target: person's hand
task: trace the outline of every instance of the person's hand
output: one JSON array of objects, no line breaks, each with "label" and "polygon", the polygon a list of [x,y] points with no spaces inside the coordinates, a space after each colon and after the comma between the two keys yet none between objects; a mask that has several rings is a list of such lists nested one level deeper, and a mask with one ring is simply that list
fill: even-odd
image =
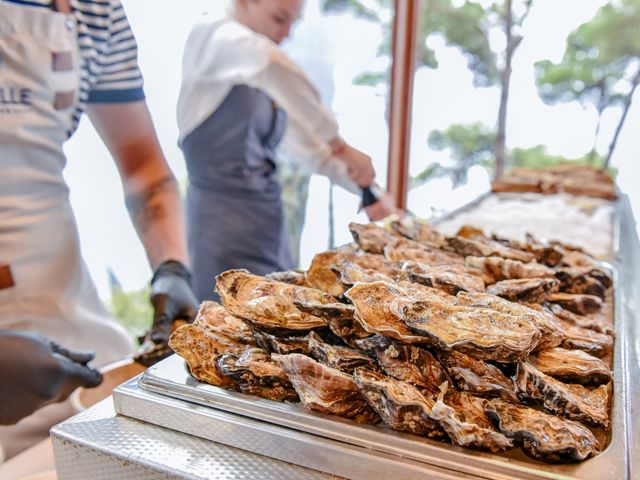
[{"label": "person's hand", "polygon": [[370,221],[377,221],[386,218],[391,215],[397,215],[401,217],[404,216],[404,212],[396,207],[393,197],[389,192],[384,192],[380,197],[377,202],[364,208]]},{"label": "person's hand", "polygon": [[375,176],[375,171],[373,167],[371,158],[367,155],[359,150],[346,144],[341,148],[337,156],[346,163],[349,178],[359,186],[364,187],[371,185]]},{"label": "person's hand", "polygon": [[13,424],[46,405],[64,400],[78,387],[97,387],[103,379],[101,373],[87,365],[94,357],[94,353],[70,351],[36,333],[20,331],[0,330],[0,424],[5,425]]},{"label": "person's hand", "polygon": [[149,366],[172,353],[168,345],[168,341],[176,321],[192,322],[197,314],[198,302],[190,285],[191,276],[185,266],[176,261],[166,261],[155,272],[151,282],[151,300],[154,310],[153,325],[144,338],[142,346],[135,359],[140,363]]}]

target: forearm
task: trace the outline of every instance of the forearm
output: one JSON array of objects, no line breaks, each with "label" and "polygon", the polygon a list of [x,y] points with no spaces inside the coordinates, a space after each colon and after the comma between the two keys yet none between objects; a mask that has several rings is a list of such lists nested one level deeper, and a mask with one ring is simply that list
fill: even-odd
[{"label": "forearm", "polygon": [[172,173],[167,168],[162,171],[145,173],[144,170],[138,178],[134,177],[127,180],[125,184],[125,200],[131,219],[144,246],[151,267],[154,271],[162,263],[167,260],[177,260],[188,266],[188,258],[184,229],[181,201],[176,181]]},{"label": "forearm", "polygon": [[170,259],[177,260],[188,266],[188,257],[180,196],[175,179],[163,155],[145,102],[88,105],[87,111],[94,125],[112,154],[121,175],[127,206],[134,225],[146,251],[150,266],[154,270],[163,262]]}]

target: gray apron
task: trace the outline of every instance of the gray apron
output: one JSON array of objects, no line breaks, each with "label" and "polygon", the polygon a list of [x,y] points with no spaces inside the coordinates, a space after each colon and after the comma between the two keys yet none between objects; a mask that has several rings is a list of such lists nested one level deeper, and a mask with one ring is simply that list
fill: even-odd
[{"label": "gray apron", "polygon": [[217,110],[182,142],[181,147],[185,156],[189,180],[186,206],[188,242],[193,271],[193,285],[198,300],[217,299],[214,289],[216,275],[232,268],[244,268],[258,275],[293,268],[281,195],[281,189],[276,175],[275,150],[286,129],[286,114],[262,91],[243,85],[236,85]]}]

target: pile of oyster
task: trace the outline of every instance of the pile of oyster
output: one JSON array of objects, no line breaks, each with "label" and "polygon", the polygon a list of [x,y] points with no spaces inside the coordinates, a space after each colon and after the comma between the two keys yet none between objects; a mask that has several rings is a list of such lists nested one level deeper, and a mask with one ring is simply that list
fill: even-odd
[{"label": "pile of oyster", "polygon": [[277,401],[299,402],[308,409],[467,446],[498,452],[518,446],[528,455],[544,462],[577,462],[596,454],[603,448],[593,431],[608,428],[611,373],[607,360],[614,343],[611,325],[611,273],[580,249],[555,242],[541,242],[530,236],[522,243],[487,236],[475,228],[465,227],[452,237],[446,237],[427,224],[415,221],[382,226],[350,224],[355,243],[316,255],[308,271],[279,272],[262,278],[240,269],[218,275],[216,289],[223,303],[203,302],[195,323],[178,328],[170,339],[171,348],[186,360],[194,377],[206,383]]}]

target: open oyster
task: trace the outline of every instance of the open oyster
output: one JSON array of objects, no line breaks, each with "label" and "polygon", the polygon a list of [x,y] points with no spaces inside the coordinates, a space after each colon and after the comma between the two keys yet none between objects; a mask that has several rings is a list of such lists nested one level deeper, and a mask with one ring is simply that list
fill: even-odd
[{"label": "open oyster", "polygon": [[520,362],[518,366],[516,377],[514,381],[517,393],[521,398],[535,400],[541,402],[546,409],[553,413],[594,426],[608,427],[609,423],[608,408],[608,400],[609,394],[606,386],[602,385],[595,389],[590,390],[581,385],[563,383],[541,372],[531,364],[526,362]]},{"label": "open oyster", "polygon": [[331,345],[323,341],[321,337],[313,332],[309,333],[309,352],[316,360],[328,366],[347,373],[352,373],[356,367],[366,367],[370,369],[378,369],[375,361],[360,351],[353,348]]},{"label": "open oyster", "polygon": [[222,355],[216,361],[218,369],[222,374],[234,380],[240,388],[243,393],[250,394],[277,401],[296,401],[298,397],[282,368],[275,362],[265,350],[258,348],[251,348],[239,355],[231,353]]},{"label": "open oyster", "polygon": [[584,352],[579,350],[568,350],[561,348],[552,348],[535,352],[526,360],[543,373],[564,382],[573,383],[578,383],[586,385],[592,384],[597,385],[608,383],[612,377],[610,369],[603,361]]},{"label": "open oyster", "polygon": [[410,281],[438,289],[450,294],[454,295],[460,291],[479,292],[484,290],[484,281],[477,275],[475,275],[462,265],[440,265],[432,266],[413,261],[405,261],[402,266],[402,271],[407,274]]},{"label": "open oyster", "polygon": [[439,422],[446,432],[453,443],[458,445],[490,449],[494,452],[507,450],[513,446],[513,441],[501,433],[497,431],[483,411],[487,400],[463,392],[459,392],[449,387],[447,381],[440,386],[441,391],[431,411],[431,417]]},{"label": "open oyster", "polygon": [[524,278],[520,279],[502,280],[488,287],[486,292],[490,294],[499,296],[514,302],[521,301],[535,303],[543,303],[553,292],[557,291],[559,284],[558,280],[554,278]]},{"label": "open oyster", "polygon": [[225,307],[231,314],[239,317],[246,321],[254,328],[277,333],[287,333],[304,332],[327,325],[322,319],[299,310],[293,302],[312,301],[320,303],[335,303],[335,298],[319,290],[268,280],[266,278],[251,274],[245,270],[229,270],[217,276],[216,289]]},{"label": "open oyster", "polygon": [[348,374],[322,364],[302,354],[277,355],[273,354],[272,358],[281,365],[295,389],[303,405],[312,410],[353,419],[362,423],[376,423],[380,418],[367,403],[354,381],[352,376]]},{"label": "open oyster", "polygon": [[599,450],[599,443],[591,431],[579,423],[561,418],[530,408],[519,405],[514,405],[495,399],[485,403],[485,413],[497,426],[500,432],[519,443],[526,454],[536,459],[550,463],[579,462],[597,454]]},{"label": "open oyster", "polygon": [[448,379],[447,375],[441,364],[434,357],[431,353],[423,349],[379,335],[375,335],[369,338],[356,341],[358,347],[374,356],[385,373],[394,378],[414,385],[428,391],[437,393],[440,384]]},{"label": "open oyster", "polygon": [[366,399],[368,403],[382,418],[383,422],[393,429],[405,431],[433,438],[441,438],[446,435],[438,423],[430,417],[431,409],[434,404],[434,400],[424,395],[415,387],[407,383],[383,375],[377,372],[358,367],[354,373],[354,381]]},{"label": "open oyster", "polygon": [[438,358],[459,390],[466,391],[475,395],[485,397],[499,397],[506,401],[516,403],[520,403],[514,391],[513,382],[503,374],[501,370],[490,364],[455,351],[446,352],[441,351],[437,352]]}]

